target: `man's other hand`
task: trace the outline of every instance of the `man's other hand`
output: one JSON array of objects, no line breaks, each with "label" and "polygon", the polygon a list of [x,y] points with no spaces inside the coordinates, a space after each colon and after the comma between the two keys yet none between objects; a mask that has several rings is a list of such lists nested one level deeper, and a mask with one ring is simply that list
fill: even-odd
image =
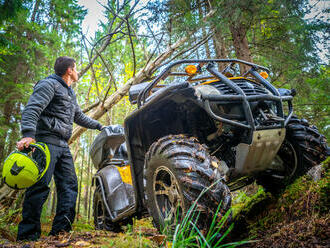
[{"label": "man's other hand", "polygon": [[35,139],[28,137],[24,137],[26,138],[22,138],[21,140],[17,142],[16,146],[18,150],[23,150],[24,148],[28,148],[30,144],[30,143],[34,143],[36,142]]}]

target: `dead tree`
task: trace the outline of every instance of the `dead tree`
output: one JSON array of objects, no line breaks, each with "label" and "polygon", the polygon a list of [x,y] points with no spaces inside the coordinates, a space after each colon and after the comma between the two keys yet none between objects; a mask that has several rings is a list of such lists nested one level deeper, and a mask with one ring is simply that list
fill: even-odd
[{"label": "dead tree", "polygon": [[[173,44],[168,46],[167,50],[159,54],[156,58],[152,59],[152,55],[150,56],[148,61],[145,66],[141,69],[121,87],[114,93],[110,96],[106,98],[93,109],[89,115],[92,119],[99,119],[126,95],[132,85],[138,84],[151,78],[154,72],[162,65],[172,60],[171,56],[177,57],[174,54],[186,42],[195,30],[192,30],[185,36]],[[82,127],[77,127],[73,130],[73,134],[68,144],[70,144],[80,137],[80,135],[87,129]],[[215,13],[212,9],[205,17],[204,20],[208,18]],[[158,41],[155,51],[158,47],[158,46],[161,41]],[[187,49],[188,52],[191,49]],[[210,38],[209,37],[206,41]],[[192,46],[195,47],[195,45]]]}]

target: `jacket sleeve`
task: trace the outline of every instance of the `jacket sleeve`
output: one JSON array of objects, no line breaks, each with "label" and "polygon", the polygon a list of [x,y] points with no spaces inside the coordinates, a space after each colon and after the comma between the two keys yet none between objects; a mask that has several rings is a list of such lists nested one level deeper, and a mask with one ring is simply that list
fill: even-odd
[{"label": "jacket sleeve", "polygon": [[35,85],[34,90],[32,94],[29,99],[29,100],[22,113],[21,130],[23,137],[30,137],[35,139],[36,127],[41,113],[47,106],[54,96],[55,92],[54,86],[52,82],[45,80],[41,80]]},{"label": "jacket sleeve", "polygon": [[101,130],[102,126],[98,121],[92,119],[83,113],[81,109],[75,100],[75,109],[74,122],[79,125],[86,128],[92,129],[96,129]]}]

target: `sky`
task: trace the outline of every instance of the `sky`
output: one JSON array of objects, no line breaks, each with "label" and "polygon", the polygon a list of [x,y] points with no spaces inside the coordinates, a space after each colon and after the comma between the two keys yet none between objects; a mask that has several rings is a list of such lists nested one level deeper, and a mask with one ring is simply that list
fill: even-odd
[{"label": "sky", "polygon": [[106,19],[103,13],[104,8],[97,2],[99,2],[102,4],[106,5],[107,1],[108,0],[97,0],[99,1],[93,0],[77,0],[78,4],[85,7],[88,11],[88,12],[82,24],[82,29],[84,34],[88,37],[93,37],[95,33],[95,32],[98,28],[98,24],[102,21],[106,21]]}]

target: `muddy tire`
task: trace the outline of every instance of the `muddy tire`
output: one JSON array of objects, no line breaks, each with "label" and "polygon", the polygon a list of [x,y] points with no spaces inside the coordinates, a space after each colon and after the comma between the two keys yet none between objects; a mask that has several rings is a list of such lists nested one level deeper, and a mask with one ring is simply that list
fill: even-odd
[{"label": "muddy tire", "polygon": [[106,209],[106,207],[103,201],[101,187],[99,184],[94,191],[93,204],[93,210],[94,226],[96,230],[106,230],[115,232],[119,232],[122,231],[121,226],[119,223],[113,223],[110,219],[110,217]]},{"label": "muddy tire", "polygon": [[280,161],[281,165],[278,167],[282,170],[272,170],[270,175],[263,175],[257,178],[257,183],[263,186],[265,190],[275,194],[280,193],[283,189],[297,178],[307,173],[308,170],[314,166],[319,164],[326,159],[327,150],[327,146],[325,137],[319,133],[315,126],[310,126],[307,120],[303,119],[299,119],[293,115],[286,128],[286,137],[275,159],[276,160]]},{"label": "muddy tire", "polygon": [[162,138],[151,145],[145,159],[144,176],[144,181],[145,203],[157,229],[162,231],[164,227],[169,226],[173,227],[177,222],[182,220],[183,217],[193,203],[199,196],[202,191],[213,184],[212,188],[205,192],[200,198],[197,203],[197,209],[201,212],[197,225],[201,231],[207,231],[220,202],[219,218],[225,214],[231,206],[231,197],[230,192],[224,181],[223,176],[215,167],[219,162],[215,157],[211,157],[208,153],[205,146],[199,144],[197,138],[188,138],[182,135],[171,135]]}]

